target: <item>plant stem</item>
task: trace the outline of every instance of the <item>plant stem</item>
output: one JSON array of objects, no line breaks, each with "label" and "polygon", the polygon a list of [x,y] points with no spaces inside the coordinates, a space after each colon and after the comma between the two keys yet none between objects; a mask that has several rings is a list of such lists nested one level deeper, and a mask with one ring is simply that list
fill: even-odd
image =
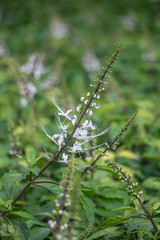
[{"label": "plant stem", "polygon": [[[58,216],[56,229],[56,233],[58,233],[60,229],[61,219],[62,221],[63,212],[65,205],[66,194],[67,194],[69,184],[71,173],[72,172],[69,172],[67,177],[66,182],[64,189],[64,191],[61,204],[60,207],[60,212]],[[62,214],[61,212],[62,210]]]},{"label": "plant stem", "polygon": [[[146,214],[147,218],[150,220],[153,227],[155,231],[155,232],[159,232],[158,228],[152,217],[152,216],[149,212],[148,210],[143,203],[140,197],[139,196],[135,196],[141,205],[143,209]],[[137,194],[136,190],[135,190],[133,185],[130,180],[121,169],[122,168],[119,168],[115,165],[111,165],[114,166],[117,170],[118,171],[119,171],[123,177],[127,180],[129,186],[131,186],[131,188],[136,195],[137,195]]]},{"label": "plant stem", "polygon": [[137,113],[136,111],[135,114],[133,116],[128,122],[125,126],[121,131],[117,137],[111,142],[112,143],[108,145],[102,153],[98,155],[96,159],[92,162],[90,166],[85,168],[81,174],[81,176],[82,176],[88,172],[89,171],[93,169],[96,163],[101,157],[102,156],[110,149],[111,149],[114,144],[121,138],[122,135],[123,137],[124,132],[126,132],[127,131],[129,127],[132,123]]},{"label": "plant stem", "polygon": [[57,185],[61,185],[63,184],[51,181],[33,181],[32,185],[33,184],[34,185],[35,184],[44,183],[48,183]]}]

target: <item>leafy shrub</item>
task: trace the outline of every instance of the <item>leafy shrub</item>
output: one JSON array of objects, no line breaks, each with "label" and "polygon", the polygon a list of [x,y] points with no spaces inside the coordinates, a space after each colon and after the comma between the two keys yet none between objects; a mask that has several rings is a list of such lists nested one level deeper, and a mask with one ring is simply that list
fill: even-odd
[{"label": "leafy shrub", "polygon": [[[24,150],[20,148],[20,138],[17,130],[14,125],[13,121],[9,115],[8,120],[10,138],[13,148],[9,155],[14,155],[17,162],[14,166],[14,170],[6,171],[2,178],[2,182],[3,190],[0,201],[1,219],[1,237],[4,239],[73,239],[142,239],[159,239],[159,203],[148,204],[147,197],[143,193],[136,180],[136,177],[141,178],[141,173],[135,174],[133,170],[123,162],[119,165],[117,161],[123,159],[138,159],[137,154],[131,152],[126,150],[118,151],[114,154],[111,150],[116,148],[136,117],[136,113],[128,120],[119,132],[115,134],[113,140],[108,143],[108,140],[100,144],[98,139],[111,130],[108,127],[104,130],[97,133],[98,127],[90,120],[95,110],[100,108],[99,100],[106,87],[106,80],[121,51],[121,44],[107,63],[107,68],[103,68],[103,72],[94,82],[90,84],[91,89],[86,95],[80,99],[81,103],[76,108],[77,114],[71,115],[72,109],[64,111],[60,108],[53,96],[51,96],[52,102],[58,110],[55,118],[59,132],[50,135],[44,126],[42,120],[41,128],[52,143],[57,144],[57,153],[52,155],[46,148],[42,153],[37,155],[36,143],[32,140],[32,144]],[[146,189],[150,187],[153,191],[159,189],[159,178],[150,178],[142,183]],[[32,106],[34,88],[26,86],[26,81],[21,89],[28,97]],[[32,115],[32,129],[27,128],[27,131],[31,131],[30,137],[34,138],[35,130],[33,129],[36,124],[33,110]],[[34,142],[34,149],[32,146]]]}]

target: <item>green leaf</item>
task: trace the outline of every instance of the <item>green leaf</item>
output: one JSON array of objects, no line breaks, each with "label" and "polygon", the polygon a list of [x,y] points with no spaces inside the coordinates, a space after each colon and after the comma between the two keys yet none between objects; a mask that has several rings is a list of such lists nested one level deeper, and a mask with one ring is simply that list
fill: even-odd
[{"label": "green leaf", "polygon": [[160,203],[157,203],[153,205],[153,210],[158,210],[156,209],[160,208]]},{"label": "green leaf", "polygon": [[26,153],[26,160],[29,166],[31,166],[35,164],[36,157],[36,153],[34,149],[32,148],[30,149],[28,149]]},{"label": "green leaf", "polygon": [[28,150],[27,149],[26,158],[29,164],[32,164],[36,158],[36,153],[34,149],[32,148]]},{"label": "green leaf", "polygon": [[62,191],[58,185],[51,184],[47,183],[48,184],[44,183],[46,184],[41,183],[42,186],[43,184],[43,187],[47,188],[47,189],[56,195],[59,195]]},{"label": "green leaf", "polygon": [[30,214],[30,213],[23,211],[16,211],[12,212],[10,216],[14,216],[14,215],[18,216],[22,218],[24,218],[29,221],[26,222],[28,227],[33,226],[31,225],[37,224],[35,225],[45,226],[45,224],[35,217]]},{"label": "green leaf", "polygon": [[130,219],[128,222],[129,225],[128,232],[133,232],[131,231],[136,230],[145,231],[147,229],[149,231],[153,229],[153,227],[150,221],[150,220],[142,218],[133,218],[135,219]]},{"label": "green leaf", "polygon": [[31,172],[37,176],[39,174],[40,170],[41,169],[37,166],[32,167],[34,168],[29,168]]},{"label": "green leaf", "polygon": [[33,205],[33,204],[21,201],[18,201],[14,204],[19,205]]},{"label": "green leaf", "polygon": [[16,181],[20,181],[26,177],[25,175],[15,170],[12,170],[4,174],[4,176],[2,178],[2,183],[4,187],[9,198],[12,198],[13,189],[13,185]]},{"label": "green leaf", "polygon": [[150,237],[150,239],[155,239],[155,238],[151,232],[147,231],[141,231],[142,233]]},{"label": "green leaf", "polygon": [[8,226],[8,230],[12,235],[14,240],[29,240],[29,231],[26,224],[23,222],[21,220],[9,217],[6,218],[9,220],[10,226]]},{"label": "green leaf", "polygon": [[119,230],[117,233],[118,227],[109,227],[111,228],[106,228],[93,234],[88,238],[86,239],[89,240],[98,239],[100,237],[105,236],[114,237],[120,234]]},{"label": "green leaf", "polygon": [[13,211],[11,215],[16,215],[26,219],[38,220],[37,221],[39,220],[37,219],[29,213],[24,211],[14,211],[14,213]]},{"label": "green leaf", "polygon": [[34,227],[31,231],[31,235],[30,233],[31,237],[31,239],[34,240],[42,240],[46,238],[49,234],[51,230],[50,229],[50,228],[35,227],[35,229]]},{"label": "green leaf", "polygon": [[144,187],[151,190],[158,190],[159,192],[160,188],[160,179],[159,178],[151,177],[149,178],[143,182],[143,187]]},{"label": "green leaf", "polygon": [[116,217],[109,218],[105,221],[100,224],[99,226],[102,227],[107,227],[116,225],[124,223],[129,219],[130,219],[130,217],[126,218],[122,216],[114,216]]},{"label": "green leaf", "polygon": [[95,209],[95,204],[88,198],[81,193],[81,197],[80,200],[82,204],[84,210],[86,214],[87,218],[90,224],[94,219]]},{"label": "green leaf", "polygon": [[126,210],[129,210],[137,212],[135,208],[129,206],[125,206],[120,208],[118,208],[111,211],[115,211]]}]

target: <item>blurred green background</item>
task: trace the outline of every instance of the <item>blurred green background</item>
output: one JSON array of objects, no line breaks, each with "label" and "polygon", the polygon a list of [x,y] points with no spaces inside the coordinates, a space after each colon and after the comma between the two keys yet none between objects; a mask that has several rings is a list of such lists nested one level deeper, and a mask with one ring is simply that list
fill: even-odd
[{"label": "blurred green background", "polygon": [[[2,175],[8,169],[15,168],[20,162],[15,153],[20,153],[24,154],[28,146],[34,146],[38,153],[45,148],[54,154],[57,150],[54,145],[45,135],[40,126],[41,121],[51,135],[58,131],[54,118],[55,109],[49,96],[53,94],[60,106],[65,110],[71,107],[75,109],[79,102],[80,97],[85,95],[89,90],[89,84],[96,78],[102,67],[107,65],[106,61],[112,54],[120,43],[123,42],[123,50],[110,78],[107,88],[100,101],[102,107],[94,113],[93,120],[101,130],[110,126],[110,131],[96,143],[100,143],[106,140],[111,141],[114,135],[134,112],[138,109],[137,119],[115,154],[113,152],[113,158],[117,158],[119,162],[125,164],[134,169],[140,182],[149,178],[156,191],[160,192],[159,184],[154,185],[155,178],[159,177],[160,163],[160,57],[160,1],[156,0],[115,0],[111,1],[103,0],[82,1],[70,0],[60,1],[48,0],[44,1],[40,0],[16,1],[2,0],[0,10],[0,113],[1,117],[0,124],[0,138],[1,142],[0,157],[0,166]],[[121,158],[117,157],[121,154]],[[120,153],[125,151],[125,154]]]}]

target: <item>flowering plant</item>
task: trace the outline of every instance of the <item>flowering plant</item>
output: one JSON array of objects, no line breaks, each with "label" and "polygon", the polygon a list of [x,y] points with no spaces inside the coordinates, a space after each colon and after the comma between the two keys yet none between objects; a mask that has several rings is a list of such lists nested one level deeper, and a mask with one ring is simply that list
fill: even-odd
[{"label": "flowering plant", "polygon": [[[134,114],[117,135],[110,144],[106,141],[95,147],[93,143],[98,137],[108,133],[109,127],[98,133],[98,127],[94,124],[90,118],[93,114],[95,109],[100,109],[99,101],[101,92],[105,90],[106,81],[113,65],[116,61],[121,50],[121,44],[112,56],[102,74],[95,80],[94,84],[89,84],[92,90],[80,98],[81,103],[76,108],[76,114],[72,114],[72,109],[68,109],[67,111],[63,111],[57,103],[52,95],[51,99],[58,111],[55,116],[59,132],[50,134],[41,123],[41,127],[46,135],[57,147],[57,153],[53,156],[45,150],[50,159],[44,167],[40,167],[39,161],[43,156],[36,157],[35,149],[29,149],[26,154],[25,165],[25,171],[21,172],[14,170],[4,174],[3,181],[6,191],[11,200],[5,202],[2,198],[0,203],[1,207],[2,237],[12,236],[16,239],[30,239],[29,227],[31,229],[34,224],[43,226],[44,239],[94,239],[107,235],[112,237],[117,236],[112,233],[119,234],[118,228],[108,229],[114,225],[118,225],[130,221],[130,226],[134,225],[131,221],[135,218],[140,218],[147,220],[147,225],[149,223],[151,230],[155,232],[155,237],[159,237],[159,230],[157,222],[154,216],[155,210],[159,209],[159,204],[149,208],[145,206],[141,197],[144,191],[140,190],[136,190],[137,182],[131,182],[132,174],[128,174],[116,163],[112,161],[106,161],[106,157],[108,157],[108,150],[117,145],[121,137],[123,137],[135,118],[136,114]],[[125,207],[115,209],[118,211],[124,210],[129,211],[123,216],[112,216],[105,221],[103,221],[97,226],[93,234],[91,232],[95,225],[97,211],[94,203],[88,198],[84,194],[81,190],[82,178],[90,172],[92,173],[99,159],[105,157],[105,162],[110,166],[106,170],[113,174],[123,182],[127,184],[127,192],[129,196],[132,196],[132,200],[135,207]],[[17,204],[25,204],[20,199],[30,187],[45,187],[44,184],[50,184],[58,189],[51,190],[58,196],[50,203],[52,213],[47,213],[42,222],[37,218],[32,216],[26,211],[20,211],[14,206]],[[37,181],[52,163],[65,163],[65,169],[63,179],[61,182],[50,181],[42,179]],[[24,180],[28,180],[26,184],[18,194],[12,198],[13,186],[15,182]],[[89,151],[91,154],[91,160],[81,169],[77,168],[74,160],[85,158]],[[83,219],[85,215],[88,221],[88,227],[83,227]],[[82,229],[76,226],[78,221],[81,221]],[[23,218],[33,220],[24,224]],[[84,192],[88,186],[83,183]],[[38,239],[38,232],[33,239]],[[154,234],[146,232],[151,236],[154,238]],[[97,191],[97,195],[101,196],[100,191]],[[132,231],[138,229],[133,226]],[[104,228],[102,231],[97,228]],[[77,217],[76,212],[80,212]],[[100,164],[98,167],[103,168]],[[98,148],[97,152],[94,151]],[[77,211],[77,205],[79,208]]]}]

